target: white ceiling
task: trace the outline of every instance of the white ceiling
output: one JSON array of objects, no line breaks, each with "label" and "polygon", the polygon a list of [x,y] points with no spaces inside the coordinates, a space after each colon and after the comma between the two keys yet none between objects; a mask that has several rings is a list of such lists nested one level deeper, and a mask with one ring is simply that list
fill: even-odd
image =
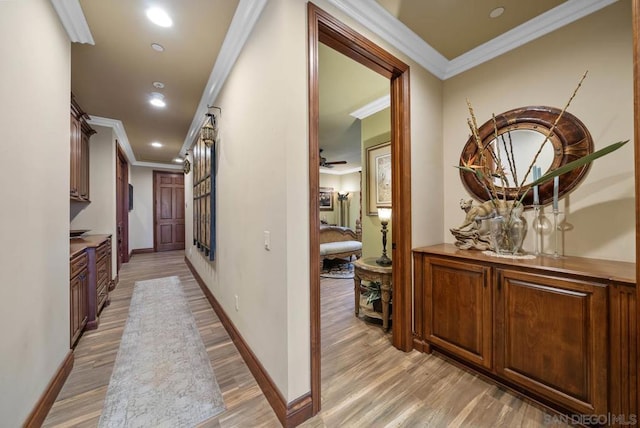
[{"label": "white ceiling", "polygon": [[[94,118],[93,124],[113,127],[132,165],[169,165],[175,157],[184,155],[203,123],[207,105],[213,103],[245,42],[268,0],[154,0],[154,4],[164,6],[175,22],[170,29],[156,27],[145,18],[144,11],[150,0],[51,0],[72,40],[96,45],[74,43],[72,49],[72,89],[81,106]],[[569,23],[612,3],[617,0],[473,0],[327,0],[334,6],[441,79],[446,79]],[[330,52],[321,53],[321,145],[328,160],[356,159],[349,149],[340,145],[346,129],[353,120],[344,115],[384,95],[379,78]],[[156,90],[150,85],[157,80],[164,82],[167,105],[162,111],[152,109],[146,102],[149,93]],[[323,62],[360,73],[365,81],[371,81],[371,90],[359,79],[342,80],[345,73],[323,69]],[[487,14],[497,6],[505,6],[504,15],[492,20]],[[154,42],[165,45],[165,52],[154,52],[149,45]],[[165,146],[160,150],[150,148],[149,142],[160,140]]]}]

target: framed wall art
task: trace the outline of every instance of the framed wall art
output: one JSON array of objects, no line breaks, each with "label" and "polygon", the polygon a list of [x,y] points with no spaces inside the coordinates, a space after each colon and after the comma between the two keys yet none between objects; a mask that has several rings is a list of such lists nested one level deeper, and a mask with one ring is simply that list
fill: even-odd
[{"label": "framed wall art", "polygon": [[319,203],[320,211],[333,211],[333,188],[327,187],[319,187]]},{"label": "framed wall art", "polygon": [[389,141],[366,149],[367,181],[367,211],[368,215],[377,215],[377,207],[391,207],[392,196],[391,175],[391,146]]},{"label": "framed wall art", "polygon": [[193,242],[201,252],[211,260],[215,260],[216,236],[216,212],[215,199],[216,199],[215,142],[211,147],[207,146],[200,137],[193,147]]}]

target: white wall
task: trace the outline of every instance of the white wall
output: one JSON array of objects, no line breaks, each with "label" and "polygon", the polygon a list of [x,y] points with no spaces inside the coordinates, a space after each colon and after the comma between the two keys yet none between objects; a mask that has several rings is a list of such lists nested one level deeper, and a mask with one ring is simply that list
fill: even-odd
[{"label": "white wall", "polygon": [[[225,112],[220,124],[221,132],[218,160],[218,219],[217,260],[210,264],[192,247],[187,246],[187,255],[284,396],[290,401],[310,391],[309,302],[308,122],[307,101],[306,0],[272,0],[268,4],[216,102]],[[411,66],[412,112],[411,138],[414,142],[412,165],[422,166],[442,162],[441,133],[441,82],[399,53],[394,53]],[[412,215],[421,224],[428,220],[423,228],[413,228],[413,239],[423,244],[442,241],[442,205],[431,203],[430,197],[442,200],[442,168],[415,169],[411,185],[428,191],[415,194]],[[187,218],[191,218],[192,174],[186,179]],[[266,229],[271,232],[272,250],[266,252],[263,247],[263,233]],[[346,18],[349,24],[390,51],[395,51]],[[317,5],[345,19],[323,0]],[[191,224],[187,221],[187,244],[192,236]],[[239,297],[239,311],[234,308],[234,295]]]},{"label": "white wall", "polygon": [[0,426],[15,427],[22,425],[69,351],[69,231],[70,105],[70,43],[49,1],[42,0],[0,2],[0,163],[1,197],[4,204],[0,219],[0,359]]},{"label": "white wall", "polygon": [[[472,102],[479,124],[490,119],[492,113],[498,114],[517,107],[532,105],[564,106],[586,69],[589,74],[568,110],[582,121],[591,132],[596,150],[616,141],[633,138],[633,100],[631,3],[621,1],[491,61],[446,81],[444,96],[444,167],[445,187],[444,208],[446,215],[444,230],[446,242],[454,242],[448,229],[459,225],[464,217],[459,207],[459,199],[468,197],[455,168],[468,135],[466,98]],[[564,254],[635,262],[635,227],[633,146],[631,142],[621,149],[594,162],[584,181],[573,192],[560,200],[560,210],[565,212],[572,229],[565,233]],[[528,236],[524,249],[533,250],[533,239]],[[552,245],[550,236],[546,241],[548,250]]]},{"label": "white wall", "polygon": [[137,249],[148,249],[154,247],[153,214],[153,168],[137,166],[131,166],[130,171],[129,180],[133,187],[133,210],[129,212],[129,251]]},{"label": "white wall", "polygon": [[[112,128],[98,126],[92,126],[97,132],[90,138],[90,203],[71,202],[71,229],[89,229],[88,234],[112,234],[112,279],[117,275],[116,224],[116,140]],[[77,101],[82,105],[82,100]]]}]

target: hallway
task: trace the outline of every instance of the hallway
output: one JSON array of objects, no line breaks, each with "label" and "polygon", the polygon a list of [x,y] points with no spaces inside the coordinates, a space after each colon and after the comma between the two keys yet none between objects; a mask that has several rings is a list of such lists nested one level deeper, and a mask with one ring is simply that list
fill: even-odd
[{"label": "hallway", "polygon": [[201,425],[201,427],[276,427],[280,425],[273,411],[246,365],[184,262],[184,251],[135,254],[128,263],[123,265],[120,272],[120,282],[111,294],[111,305],[103,310],[97,330],[84,332],[76,348],[74,367],[45,422],[43,427],[96,427],[98,422],[128,312],[135,281],[177,275],[181,281],[207,351],[225,402],[227,410]]},{"label": "hallway", "polygon": [[[545,425],[545,413],[531,405],[465,371],[461,370],[437,356],[417,352],[403,353],[390,346],[390,335],[383,333],[378,325],[362,322],[353,316],[353,281],[349,279],[322,279],[322,412],[300,426],[317,428],[330,427],[441,427],[450,426],[479,427],[536,427]],[[120,270],[120,283],[111,295],[111,305],[103,311],[99,328],[85,333],[77,345],[73,370],[45,422],[44,427],[96,427],[99,419],[126,318],[135,281],[175,275],[180,277],[223,395],[227,410],[200,426],[205,427],[280,427],[279,422],[243,360],[185,264],[183,250],[161,253],[137,254]]]}]

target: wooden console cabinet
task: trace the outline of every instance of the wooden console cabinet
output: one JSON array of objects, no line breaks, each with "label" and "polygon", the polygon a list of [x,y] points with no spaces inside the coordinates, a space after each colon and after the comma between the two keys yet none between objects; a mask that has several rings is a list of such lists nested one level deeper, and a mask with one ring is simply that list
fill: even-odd
[{"label": "wooden console cabinet", "polygon": [[72,93],[71,98],[70,129],[70,200],[89,202],[89,140],[92,134],[96,133],[86,121],[90,117],[80,108]]},{"label": "wooden console cabinet", "polygon": [[637,415],[637,390],[636,311],[635,264],[573,257],[540,257],[530,260],[520,260],[487,256],[478,251],[459,250],[453,245],[442,244],[414,250],[415,297],[414,347],[427,353],[434,349],[491,379],[556,411],[584,415]]}]

